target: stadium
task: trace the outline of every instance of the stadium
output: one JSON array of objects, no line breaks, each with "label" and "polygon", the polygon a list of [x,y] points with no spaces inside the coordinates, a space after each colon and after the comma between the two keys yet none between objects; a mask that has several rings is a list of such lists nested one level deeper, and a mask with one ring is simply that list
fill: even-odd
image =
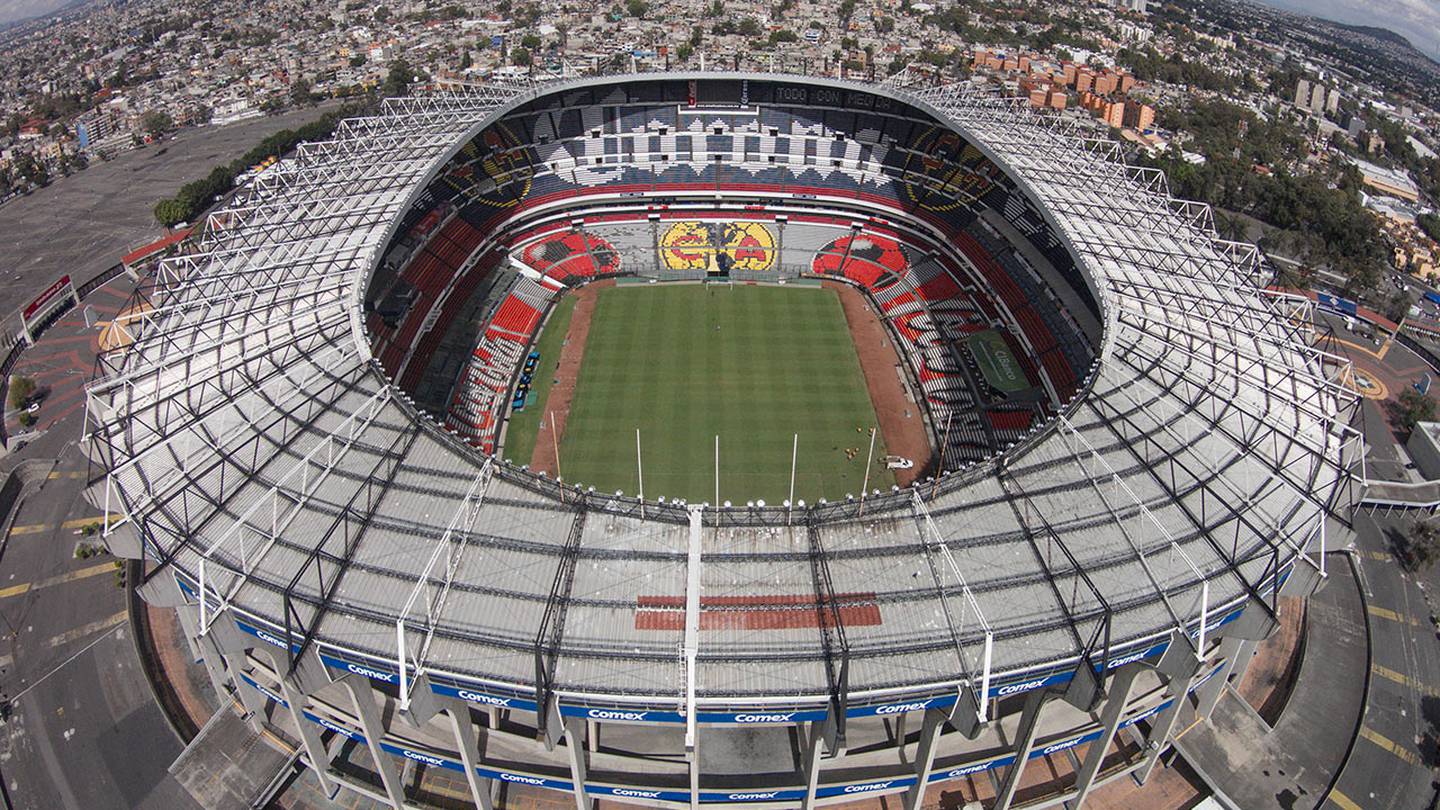
[{"label": "stadium", "polygon": [[[1206,206],[1169,197],[1162,173],[1122,163],[1119,147],[1009,100],[904,75],[884,84],[778,74],[701,72],[604,76],[468,88],[393,100],[262,174],[205,225],[200,251],[167,261],[139,287],[87,392],[86,452],[106,475],[91,491],[112,553],[148,562],[140,593],[153,606],[174,608],[217,691],[240,699],[252,723],[294,741],[326,792],[351,791],[395,807],[437,804],[416,773],[452,774],[466,802],[489,809],[515,785],[645,806],[809,807],[886,795],[913,809],[947,798],[993,808],[1083,803],[1093,788],[1129,773],[1144,782],[1184,718],[1201,717],[1276,625],[1281,595],[1306,597],[1325,581],[1324,549],[1344,544],[1363,456],[1347,362],[1316,348],[1310,300],[1271,289],[1258,250],[1217,237]],[[1039,758],[1063,765],[1063,778],[1036,783]]]}]

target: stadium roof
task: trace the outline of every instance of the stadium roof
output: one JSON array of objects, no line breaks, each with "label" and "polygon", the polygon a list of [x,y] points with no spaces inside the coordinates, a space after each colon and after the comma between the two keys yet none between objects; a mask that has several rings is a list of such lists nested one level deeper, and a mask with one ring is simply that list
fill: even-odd
[{"label": "stadium roof", "polygon": [[[88,394],[87,448],[109,475],[91,494],[111,514],[106,535],[142,537],[153,577],[176,574],[207,595],[205,622],[232,615],[291,642],[296,652],[356,655],[521,694],[551,690],[572,701],[626,700],[647,705],[809,703],[833,698],[843,668],[851,703],[928,692],[1142,650],[1181,627],[1195,637],[1248,604],[1259,621],[1272,614],[1276,578],[1323,546],[1326,516],[1350,498],[1361,440],[1348,426],[1356,398],[1343,384],[1349,365],[1311,345],[1310,300],[1257,288],[1262,268],[1256,248],[1217,238],[1206,205],[1171,199],[1161,172],[1121,164],[1118,143],[1086,138],[1061,122],[956,86],[909,89],[750,73],[753,80],[826,83],[894,95],[958,129],[1016,180],[1074,252],[1099,294],[1104,334],[1097,364],[1065,413],[1006,454],[909,491],[787,514],[784,508],[690,509],[580,493],[482,456],[417,412],[371,357],[359,305],[371,270],[411,197],[459,146],[507,108],[574,83],[483,88],[387,101],[380,115],[343,122],[332,141],[301,146],[297,158],[267,172],[206,224],[200,253],[167,260],[141,292],[152,304],[116,321],[135,338],[128,350],[106,354]],[[771,613],[831,607],[831,621],[714,621],[693,633],[706,611]],[[687,646],[694,658],[695,692],[687,696]],[[698,581],[705,605],[684,604]],[[577,82],[645,80],[633,75]]]}]

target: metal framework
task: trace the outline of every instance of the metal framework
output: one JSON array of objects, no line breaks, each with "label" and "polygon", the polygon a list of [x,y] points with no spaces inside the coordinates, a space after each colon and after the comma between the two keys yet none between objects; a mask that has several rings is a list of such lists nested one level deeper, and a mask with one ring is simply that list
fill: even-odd
[{"label": "metal framework", "polygon": [[[105,537],[152,560],[145,579],[178,576],[198,589],[202,635],[222,616],[281,638],[292,671],[313,650],[396,673],[403,709],[422,673],[535,700],[542,734],[556,704],[674,708],[679,681],[692,740],[696,712],[737,707],[805,706],[833,713],[842,742],[845,717],[870,703],[955,693],[983,724],[999,685],[1038,672],[1095,672],[1101,684],[1112,663],[1178,634],[1204,656],[1214,625],[1243,607],[1272,620],[1277,582],[1297,565],[1323,570],[1326,519],[1345,518],[1363,469],[1348,362],[1316,346],[1309,301],[1259,289],[1263,266],[1256,249],[1217,238],[1208,206],[1171,197],[1163,173],[1122,164],[1120,144],[1085,137],[1067,122],[1035,116],[1021,103],[927,80],[876,85],[751,74],[748,81],[800,81],[887,95],[963,134],[1005,172],[1073,254],[1099,302],[1103,331],[1097,362],[1064,412],[1011,449],[911,490],[852,503],[693,509],[567,486],[482,455],[418,414],[372,359],[360,309],[371,274],[410,202],[467,137],[515,106],[584,85],[647,80],[634,76],[488,86],[386,102],[382,114],[345,122],[330,141],[306,145],[208,220],[199,253],[164,261],[115,322],[127,345],[101,354],[87,394],[86,449],[107,474],[91,495],[106,511]],[[702,648],[700,586],[757,609],[795,591],[811,595],[815,626],[766,638],[739,629],[705,630]],[[682,594],[687,602],[681,629],[637,630],[636,612]],[[872,627],[842,621],[850,594],[865,594],[883,619]],[[696,561],[689,544],[692,519],[704,540]],[[803,543],[788,541],[791,518],[804,528]]]}]

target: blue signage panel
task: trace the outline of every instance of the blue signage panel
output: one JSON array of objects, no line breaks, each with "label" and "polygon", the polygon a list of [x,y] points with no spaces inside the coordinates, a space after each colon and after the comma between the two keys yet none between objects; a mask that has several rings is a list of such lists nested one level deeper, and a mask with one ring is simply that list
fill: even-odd
[{"label": "blue signage panel", "polygon": [[459,698],[466,701],[480,705],[509,709],[517,709],[532,712],[536,710],[536,703],[532,700],[494,694],[438,681],[432,679],[431,686],[436,693]]},{"label": "blue signage panel", "polygon": [[878,705],[849,708],[846,713],[846,717],[885,716],[899,714],[932,708],[944,708],[953,706],[959,697],[954,693],[916,700]]},{"label": "blue signage panel", "polygon": [[690,799],[690,791],[666,790],[650,788],[632,788],[586,784],[586,792],[591,795],[608,795],[621,797],[667,801],[682,802],[688,803]]},{"label": "blue signage panel", "polygon": [[561,704],[559,710],[561,715],[579,717],[596,720],[614,722],[685,723],[685,716],[677,711],[665,711],[638,709],[594,708]]},{"label": "blue signage panel", "polygon": [[917,776],[908,776],[891,779],[843,785],[820,786],[816,791],[816,797],[828,797],[846,795],[857,795],[888,791],[913,785],[917,782]]},{"label": "blue signage panel", "polygon": [[700,797],[701,802],[708,803],[722,803],[776,801],[800,801],[804,799],[806,791],[795,789],[756,789],[730,792],[701,792]]},{"label": "blue signage panel", "polygon": [[391,684],[398,684],[398,676],[396,672],[381,668],[377,665],[358,664],[347,661],[325,653],[320,652],[320,659],[328,668],[364,676],[369,679]]},{"label": "blue signage panel", "polygon": [[1334,311],[1353,316],[1357,315],[1358,310],[1356,302],[1353,300],[1343,298],[1330,294],[1321,292],[1317,294],[1317,303],[1322,307]]},{"label": "blue signage panel", "polygon": [[829,715],[828,709],[798,709],[785,711],[716,712],[697,712],[697,723],[752,725],[777,724],[824,721]]},{"label": "blue signage panel", "polygon": [[439,767],[463,773],[464,769],[462,764],[448,758],[397,746],[381,742],[381,748],[386,751],[421,763]]}]

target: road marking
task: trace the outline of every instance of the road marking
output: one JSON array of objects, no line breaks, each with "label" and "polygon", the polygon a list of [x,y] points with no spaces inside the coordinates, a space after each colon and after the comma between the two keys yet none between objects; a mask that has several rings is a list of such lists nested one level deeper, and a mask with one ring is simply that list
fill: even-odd
[{"label": "road marking", "polygon": [[0,589],[0,599],[22,595],[32,590],[49,587],[99,575],[109,571],[117,570],[112,562],[107,562],[43,579],[32,583],[24,583]]},{"label": "road marking", "polygon": [[1358,550],[1359,555],[1366,558],[1379,561],[1388,562],[1392,560],[1391,555],[1385,552],[1366,550]]},{"label": "road marking", "polygon": [[1331,802],[1344,810],[1362,810],[1362,808],[1337,788],[1331,791],[1329,798]]},{"label": "road marking", "polygon": [[1408,764],[1416,766],[1420,765],[1420,760],[1417,755],[1367,726],[1361,729],[1360,735]]},{"label": "road marking", "polygon": [[[69,520],[59,524],[31,524],[11,527],[10,536],[34,534],[57,528],[66,529],[78,529],[91,524],[103,524],[105,517],[101,516],[89,517]],[[110,516],[112,520],[119,520],[122,516],[117,513]]]},{"label": "road marking", "polygon": [[128,618],[127,610],[122,610],[108,617],[70,630],[46,640],[45,645],[49,647],[58,647],[114,627]]},{"label": "road marking", "polygon": [[1426,695],[1434,697],[1440,697],[1440,689],[1429,686],[1409,676],[1379,664],[1372,664],[1372,670],[1376,675],[1417,690]]},{"label": "road marking", "polygon": [[1368,612],[1376,617],[1403,624],[1415,626],[1424,626],[1421,621],[1412,617],[1405,616],[1395,611],[1386,608],[1370,605],[1368,608]]},{"label": "road marking", "polygon": [[82,479],[87,477],[86,471],[52,471],[48,476],[49,480],[64,479]]}]

